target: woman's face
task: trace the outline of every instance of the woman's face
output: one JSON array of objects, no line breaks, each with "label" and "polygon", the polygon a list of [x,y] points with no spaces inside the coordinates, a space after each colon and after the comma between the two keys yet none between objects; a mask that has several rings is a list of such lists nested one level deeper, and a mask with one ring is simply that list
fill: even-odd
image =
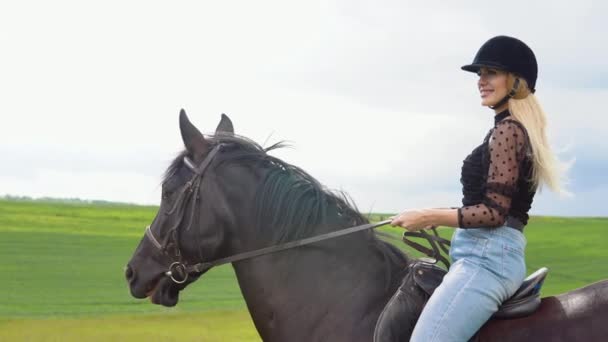
[{"label": "woman's face", "polygon": [[477,73],[479,77],[478,84],[478,88],[480,92],[482,106],[493,106],[503,99],[508,94],[507,85],[507,73],[497,69],[482,67]]}]

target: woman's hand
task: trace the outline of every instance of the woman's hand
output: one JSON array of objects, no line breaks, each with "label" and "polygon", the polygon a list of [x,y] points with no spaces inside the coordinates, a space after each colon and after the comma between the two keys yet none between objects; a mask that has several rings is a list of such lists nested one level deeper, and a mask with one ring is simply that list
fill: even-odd
[{"label": "woman's hand", "polygon": [[432,220],[432,209],[415,209],[413,210],[407,210],[396,216],[392,220],[391,225],[403,227],[409,231],[417,231],[423,229],[429,229],[434,227]]}]

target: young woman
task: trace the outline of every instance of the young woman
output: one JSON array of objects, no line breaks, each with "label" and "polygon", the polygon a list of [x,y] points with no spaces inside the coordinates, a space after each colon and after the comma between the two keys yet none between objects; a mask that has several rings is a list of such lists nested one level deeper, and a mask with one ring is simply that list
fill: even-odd
[{"label": "young woman", "polygon": [[[555,191],[560,191],[558,175],[555,168],[556,162],[548,144],[545,132],[546,117],[534,94],[537,75],[537,63],[533,51],[520,40],[505,36],[497,36],[486,42],[477,53],[472,64],[463,66],[463,70],[477,73],[479,77],[477,84],[481,97],[481,103],[494,111],[494,124],[480,145],[464,159],[461,178],[463,189],[463,207],[456,209],[430,209],[408,210],[395,217],[392,224],[413,231],[439,225],[457,227],[452,238],[450,253],[453,263],[441,284],[430,298],[416,324],[410,341],[467,341],[520,286],[526,274],[524,251],[527,241],[523,233],[535,192],[543,184]],[[385,311],[400,303],[391,301]],[[388,318],[396,316],[384,315],[379,320]]]}]

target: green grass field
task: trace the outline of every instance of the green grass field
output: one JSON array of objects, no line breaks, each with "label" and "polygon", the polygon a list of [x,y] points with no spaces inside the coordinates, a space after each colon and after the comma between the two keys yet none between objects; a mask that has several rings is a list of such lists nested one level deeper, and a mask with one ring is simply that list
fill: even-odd
[{"label": "green grass field", "polygon": [[[180,302],[176,308],[164,308],[130,296],[123,274],[123,268],[155,213],[156,207],[113,205],[60,204],[37,202],[17,202],[0,200],[0,271],[2,275],[0,286],[0,341],[107,341],[157,341],[260,341],[247,311],[231,267],[225,266],[212,270],[198,283],[191,285],[180,297]],[[527,261],[530,272],[541,266],[548,266],[551,271],[542,291],[545,296],[570,290],[608,277],[607,218],[564,218],[534,217],[526,229],[526,236],[528,240]],[[386,227],[381,229],[399,237],[400,229]],[[442,235],[449,237],[452,233],[451,229],[441,228]]]}]

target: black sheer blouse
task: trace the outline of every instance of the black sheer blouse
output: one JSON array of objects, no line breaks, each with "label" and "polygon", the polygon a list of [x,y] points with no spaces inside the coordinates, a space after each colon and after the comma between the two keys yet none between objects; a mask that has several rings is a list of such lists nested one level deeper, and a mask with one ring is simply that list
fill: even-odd
[{"label": "black sheer blouse", "polygon": [[503,225],[509,216],[516,218],[524,225],[528,222],[528,214],[535,192],[531,180],[532,163],[531,154],[531,149],[527,132],[522,124],[512,119],[504,119],[511,114],[507,110],[495,115],[495,125],[486,136],[483,143],[477,147],[465,158],[462,168],[461,181],[463,188],[463,207],[458,209],[458,223],[461,228],[497,227]]}]

